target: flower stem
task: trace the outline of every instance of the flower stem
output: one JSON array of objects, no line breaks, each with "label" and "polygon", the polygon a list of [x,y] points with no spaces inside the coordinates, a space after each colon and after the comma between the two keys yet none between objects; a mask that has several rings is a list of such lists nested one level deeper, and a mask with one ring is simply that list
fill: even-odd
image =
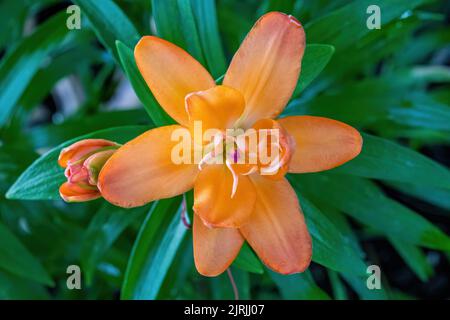
[{"label": "flower stem", "polygon": [[227,271],[228,276],[230,280],[232,286],[235,299],[235,300],[239,300],[239,292],[234,279],[232,274],[230,268],[228,268]]},{"label": "flower stem", "polygon": [[191,225],[189,221],[188,220],[187,213],[187,209],[185,196],[183,196],[182,204],[181,219],[182,222],[187,229],[190,229],[191,227]]}]

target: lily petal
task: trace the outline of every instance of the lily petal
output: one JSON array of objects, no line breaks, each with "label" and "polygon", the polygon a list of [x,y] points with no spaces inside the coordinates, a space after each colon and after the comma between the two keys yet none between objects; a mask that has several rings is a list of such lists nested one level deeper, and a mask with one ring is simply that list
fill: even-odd
[{"label": "lily petal", "polygon": [[75,183],[65,182],[60,186],[59,191],[61,197],[64,201],[69,202],[81,202],[93,200],[101,197],[101,195],[97,188],[93,187],[88,187],[90,186],[83,187]]},{"label": "lily petal", "polygon": [[194,212],[203,219],[206,224],[215,227],[232,227],[236,228],[245,224],[252,213],[255,204],[256,196],[253,185],[248,176],[237,175],[237,189],[232,196],[234,179],[232,174],[227,166],[223,164],[212,164],[204,167],[197,177],[194,187]]},{"label": "lily petal", "polygon": [[167,113],[180,124],[188,126],[188,118],[185,108],[185,96],[190,93],[205,90],[215,86],[215,81],[204,67],[184,50],[177,46],[160,38],[152,36],[143,36],[136,46],[134,53],[137,65],[143,77],[157,100]]},{"label": "lily petal", "polygon": [[248,223],[240,229],[241,233],[264,263],[269,267],[278,273],[287,274],[302,272],[307,268],[310,262],[312,253],[312,248],[311,241],[297,197],[289,182],[284,178],[281,180],[273,180],[258,175],[254,175],[250,177],[255,186],[257,197],[254,211]]},{"label": "lily petal", "polygon": [[109,150],[101,151],[96,153],[92,155],[84,161],[83,166],[88,172],[88,179],[90,184],[95,185],[97,184],[98,180],[98,176],[102,168],[106,162],[117,150],[115,149],[111,149]]},{"label": "lily petal", "polygon": [[237,256],[244,242],[244,239],[237,229],[229,228],[209,228],[204,225],[200,217],[194,214],[193,233],[193,239],[194,259],[196,267],[199,273],[205,276],[213,277],[218,275],[225,271]]},{"label": "lily petal", "polygon": [[243,112],[245,105],[245,101],[243,95],[238,91],[230,87],[220,85],[204,91],[196,92],[189,94],[186,98],[186,108],[188,112],[191,124],[191,128],[194,121],[201,121],[203,130],[213,129],[224,130],[228,128],[232,128],[235,122]]},{"label": "lily petal", "polygon": [[113,204],[123,207],[133,207],[140,206],[157,199],[167,198],[175,196],[185,192],[192,188],[198,170],[195,164],[176,164],[171,157],[172,150],[179,142],[171,140],[174,130],[188,130],[178,125],[171,125],[150,130],[127,143],[115,152],[101,170],[98,180],[98,186],[104,198]]},{"label": "lily petal", "polygon": [[86,139],[77,142],[61,150],[61,152],[58,159],[58,163],[61,167],[66,168],[69,161],[74,162],[84,157],[97,150],[105,147],[114,146],[118,146],[118,144],[114,142],[108,140],[100,139]]},{"label": "lily petal", "polygon": [[305,45],[305,33],[299,22],[294,17],[277,12],[272,12],[265,15],[258,20],[247,36],[234,56],[222,84],[230,86],[240,91],[245,96],[246,106],[242,119],[244,128],[248,128],[257,120],[264,118],[274,118],[284,109],[294,90],[297,83],[301,67],[301,60],[303,56]]},{"label": "lily petal", "polygon": [[341,122],[327,118],[311,116],[289,116],[278,121],[294,139],[296,146],[289,165],[289,172],[294,173],[299,173],[316,172],[331,169],[345,163],[356,157],[361,151],[363,141],[359,132],[351,126]]}]

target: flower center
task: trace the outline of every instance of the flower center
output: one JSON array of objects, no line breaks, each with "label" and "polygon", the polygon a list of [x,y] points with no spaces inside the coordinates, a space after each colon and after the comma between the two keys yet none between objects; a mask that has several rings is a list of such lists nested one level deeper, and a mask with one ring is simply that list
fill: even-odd
[{"label": "flower center", "polygon": [[205,147],[202,159],[198,165],[200,171],[205,164],[225,164],[232,175],[233,179],[233,184],[231,192],[231,199],[235,195],[238,185],[240,175],[249,175],[257,172],[260,174],[276,179],[283,177],[286,172],[292,153],[294,147],[293,140],[280,126],[273,128],[260,128],[256,129],[252,128],[245,131],[241,129],[230,129],[218,132],[214,137],[212,142]]}]

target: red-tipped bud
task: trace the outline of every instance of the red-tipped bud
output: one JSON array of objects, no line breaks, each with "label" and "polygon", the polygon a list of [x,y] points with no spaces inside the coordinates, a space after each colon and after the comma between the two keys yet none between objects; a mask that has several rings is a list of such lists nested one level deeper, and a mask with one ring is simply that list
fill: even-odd
[{"label": "red-tipped bud", "polygon": [[58,162],[65,169],[65,175],[68,181],[61,185],[60,190],[60,194],[63,199],[68,202],[79,202],[93,200],[102,196],[97,186],[97,179],[100,171],[108,159],[109,159],[121,145],[111,141],[100,139],[86,139],[75,143],[62,150],[59,157]]}]

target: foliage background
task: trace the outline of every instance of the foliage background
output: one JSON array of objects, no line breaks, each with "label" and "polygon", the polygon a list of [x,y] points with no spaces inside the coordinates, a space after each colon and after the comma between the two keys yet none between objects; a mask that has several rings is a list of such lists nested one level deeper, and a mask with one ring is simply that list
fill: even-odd
[{"label": "foliage background", "polygon": [[[159,107],[137,71],[131,51],[141,35],[156,34],[185,48],[218,78],[223,74],[232,55],[257,18],[265,12],[275,10],[294,14],[306,28],[307,44],[299,85],[284,114],[308,114],[326,116],[349,123],[365,133],[363,153],[354,161],[326,173],[288,176],[299,196],[313,240],[313,263],[306,273],[289,276],[277,275],[264,268],[247,245],[231,268],[242,299],[403,299],[450,298],[450,219],[450,95],[450,52],[449,3],[445,1],[411,0],[314,0],[216,0],[73,0],[81,7],[82,29],[69,31],[66,27],[68,1],[42,0],[3,0],[0,4],[0,228],[0,299],[210,299],[234,298],[227,274],[214,278],[200,277],[193,265],[191,232],[179,222],[184,200],[190,207],[192,194],[130,210],[116,208],[100,200],[87,203],[67,205],[58,198],[57,187],[65,179],[55,161],[61,146],[80,136],[107,138],[124,142],[153,126],[163,125],[171,121]],[[366,285],[366,265],[378,264],[382,271],[382,290],[367,290]],[[68,290],[66,268],[72,264],[80,265],[83,273],[82,290]],[[366,8],[372,3],[381,7],[382,25],[381,30],[368,30]]]}]

